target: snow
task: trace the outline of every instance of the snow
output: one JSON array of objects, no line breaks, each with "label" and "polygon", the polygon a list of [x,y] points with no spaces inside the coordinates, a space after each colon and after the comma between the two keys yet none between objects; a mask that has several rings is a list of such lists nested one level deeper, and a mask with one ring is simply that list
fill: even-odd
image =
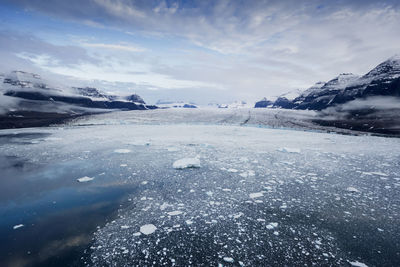
[{"label": "snow", "polygon": [[17,224],[19,225],[14,225],[13,228],[14,230],[24,227],[24,224]]},{"label": "snow", "polygon": [[82,183],[84,182],[88,182],[93,180],[96,178],[92,177],[84,176],[85,177],[78,178],[77,181]]},{"label": "snow", "polygon": [[178,160],[173,163],[173,168],[176,169],[196,168],[200,168],[200,159],[198,158],[183,158]]},{"label": "snow", "polygon": [[155,225],[151,224],[147,224],[140,227],[140,232],[145,235],[149,235],[153,233],[157,230],[157,227]]},{"label": "snow", "polygon": [[361,262],[357,261],[348,261],[348,262],[351,266],[360,267],[368,267],[367,265]]}]

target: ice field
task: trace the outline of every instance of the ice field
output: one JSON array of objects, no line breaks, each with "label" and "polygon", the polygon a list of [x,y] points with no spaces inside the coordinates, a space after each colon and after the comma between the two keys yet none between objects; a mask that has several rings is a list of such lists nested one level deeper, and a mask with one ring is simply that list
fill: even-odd
[{"label": "ice field", "polygon": [[[7,263],[51,263],[51,258],[71,247],[78,246],[83,253],[64,258],[65,262],[91,266],[207,265],[212,266],[400,266],[400,140],[396,138],[344,135],[314,131],[304,131],[309,125],[309,112],[247,111],[158,110],[111,113],[82,118],[63,126],[0,131],[0,155],[2,162],[0,209],[2,236],[2,251],[0,260]],[[30,247],[29,239],[40,237],[47,218],[52,222],[54,213],[62,219],[71,211],[89,207],[93,215],[110,203],[114,203],[99,219],[90,224],[84,223],[91,218],[85,209],[69,224],[75,224],[74,228],[55,245],[49,246],[44,239],[36,248]],[[79,225],[87,226],[83,232],[79,230]],[[22,247],[23,238],[29,238]],[[11,250],[18,247],[18,252]]]}]

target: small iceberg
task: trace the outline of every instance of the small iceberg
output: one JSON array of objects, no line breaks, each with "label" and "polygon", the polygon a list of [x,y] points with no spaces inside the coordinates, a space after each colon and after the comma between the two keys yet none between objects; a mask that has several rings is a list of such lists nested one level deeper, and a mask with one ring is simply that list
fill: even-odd
[{"label": "small iceberg", "polygon": [[347,186],[346,191],[353,193],[359,193],[360,192],[357,188],[353,187],[348,187]]},{"label": "small iceberg", "polygon": [[13,226],[13,228],[14,230],[24,227],[24,224],[20,224]]},{"label": "small iceberg", "polygon": [[140,227],[140,231],[142,234],[149,235],[155,232],[157,228],[155,225],[151,224],[148,224],[144,225]]},{"label": "small iceberg", "polygon": [[82,183],[83,182],[88,182],[94,180],[94,177],[83,176],[85,177],[78,178],[77,181]]},{"label": "small iceberg", "polygon": [[249,197],[253,199],[255,198],[258,198],[263,196],[263,192],[257,192],[255,193],[251,193],[250,192]]},{"label": "small iceberg", "polygon": [[196,168],[200,168],[200,159],[196,157],[197,158],[183,158],[174,162],[173,164],[173,168],[176,169]]}]

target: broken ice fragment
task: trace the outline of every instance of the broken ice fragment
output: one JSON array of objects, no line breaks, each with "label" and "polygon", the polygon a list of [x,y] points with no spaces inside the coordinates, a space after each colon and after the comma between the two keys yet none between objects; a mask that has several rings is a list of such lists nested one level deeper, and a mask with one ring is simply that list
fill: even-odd
[{"label": "broken ice fragment", "polygon": [[262,197],[263,196],[263,192],[257,192],[255,193],[251,193],[249,194],[250,198],[254,199],[255,198]]},{"label": "broken ice fragment", "polygon": [[147,224],[140,227],[140,232],[146,235],[147,235],[151,234],[155,232],[157,228],[155,225],[151,224]]},{"label": "broken ice fragment", "polygon": [[234,261],[235,260],[231,257],[225,257],[222,259],[226,262],[233,263]]},{"label": "broken ice fragment", "polygon": [[166,213],[171,216],[174,216],[182,214],[182,211],[174,211]]},{"label": "broken ice fragment", "polygon": [[271,230],[277,227],[278,225],[278,223],[274,222],[270,223],[265,227],[270,230]]},{"label": "broken ice fragment", "polygon": [[347,187],[347,189],[346,189],[348,192],[355,193],[359,192],[359,190],[353,187]]},{"label": "broken ice fragment", "polygon": [[83,176],[85,177],[78,178],[77,181],[80,182],[88,182],[94,180],[94,177],[93,177]]},{"label": "broken ice fragment", "polygon": [[200,168],[200,159],[198,158],[183,158],[179,160],[178,160],[173,163],[173,168],[176,169],[196,168]]},{"label": "broken ice fragment", "polygon": [[358,261],[352,261],[354,262],[349,261],[348,262],[351,266],[360,267],[368,267],[367,265]]},{"label": "broken ice fragment", "polygon": [[25,224],[20,224],[13,226],[14,231],[15,230],[18,229],[25,226],[23,225]]}]

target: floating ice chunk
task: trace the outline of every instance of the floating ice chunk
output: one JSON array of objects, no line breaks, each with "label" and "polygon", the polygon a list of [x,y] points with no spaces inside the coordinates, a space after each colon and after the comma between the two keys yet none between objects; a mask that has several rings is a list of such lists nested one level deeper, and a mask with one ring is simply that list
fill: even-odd
[{"label": "floating ice chunk", "polygon": [[141,234],[141,232],[137,232],[132,234],[134,235],[132,236],[140,236]]},{"label": "floating ice chunk", "polygon": [[182,211],[171,211],[173,212],[168,212],[168,215],[173,216],[179,215],[182,214]]},{"label": "floating ice chunk", "polygon": [[186,222],[185,220],[186,224],[190,225],[194,223],[193,222],[192,220],[186,220]]},{"label": "floating ice chunk", "polygon": [[234,261],[235,260],[231,257],[225,257],[222,259],[226,262],[233,263]]},{"label": "floating ice chunk", "polygon": [[347,186],[346,191],[353,193],[356,193],[361,192],[359,190],[354,187],[348,187]]},{"label": "floating ice chunk", "polygon": [[173,168],[176,169],[196,168],[200,168],[200,159],[198,158],[183,158],[179,160],[178,160],[173,163]]},{"label": "floating ice chunk", "polygon": [[146,235],[147,235],[151,234],[155,232],[157,228],[155,225],[151,224],[147,224],[140,227],[140,232]]},{"label": "floating ice chunk", "polygon": [[278,225],[278,223],[274,222],[270,223],[265,227],[270,230],[271,230],[277,227]]},{"label": "floating ice chunk", "polygon": [[360,267],[368,267],[367,265],[358,261],[348,261],[348,262],[351,266]]},{"label": "floating ice chunk", "polygon": [[249,197],[253,199],[255,198],[258,198],[263,196],[263,192],[257,192],[255,193],[251,193],[250,192]]},{"label": "floating ice chunk", "polygon": [[278,150],[278,151],[288,153],[301,153],[301,150],[297,148],[284,147],[279,149]]},{"label": "floating ice chunk", "polygon": [[248,177],[248,173],[246,172],[242,172],[244,173],[240,173],[239,175],[244,178],[247,178]]},{"label": "floating ice chunk", "polygon": [[94,177],[93,177],[83,176],[85,177],[78,178],[77,181],[80,182],[88,182],[94,180]]},{"label": "floating ice chunk", "polygon": [[127,225],[123,225],[122,224],[121,229],[128,229],[131,227]]},{"label": "floating ice chunk", "polygon": [[25,224],[20,224],[13,226],[14,231],[15,230],[18,229],[25,226],[23,225]]},{"label": "floating ice chunk", "polygon": [[239,218],[244,215],[242,212],[240,212],[238,213],[233,215],[234,220],[235,219]]},{"label": "floating ice chunk", "polygon": [[173,205],[171,205],[166,202],[165,202],[161,205],[160,206],[160,210],[164,210],[171,206]]},{"label": "floating ice chunk", "polygon": [[128,149],[117,149],[113,151],[116,153],[125,154],[127,153],[130,153],[132,151]]},{"label": "floating ice chunk", "polygon": [[120,167],[127,167],[129,165],[125,164],[120,164]]},{"label": "floating ice chunk", "polygon": [[175,147],[169,147],[166,149],[170,152],[175,152],[179,151],[179,148]]},{"label": "floating ice chunk", "polygon": [[370,175],[385,176],[389,176],[387,174],[380,172],[361,172],[362,174],[366,175]]},{"label": "floating ice chunk", "polygon": [[237,173],[238,171],[239,170],[232,168],[230,168],[226,171],[233,173]]},{"label": "floating ice chunk", "polygon": [[149,182],[147,181],[142,181],[141,184],[143,185],[145,185]]}]

